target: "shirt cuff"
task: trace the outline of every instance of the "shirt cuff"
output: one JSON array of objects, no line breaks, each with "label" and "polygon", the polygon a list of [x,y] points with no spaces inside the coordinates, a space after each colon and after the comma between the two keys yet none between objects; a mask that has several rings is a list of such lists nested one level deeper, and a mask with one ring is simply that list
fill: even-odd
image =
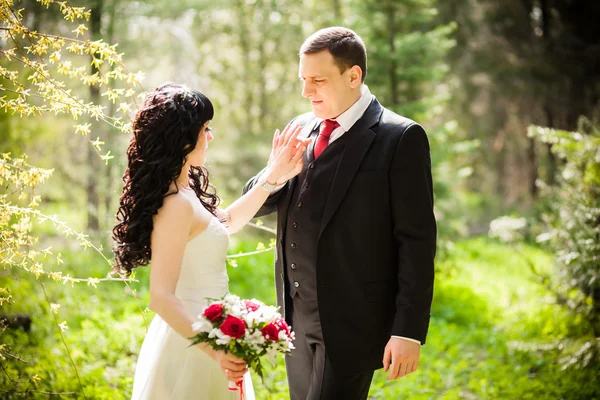
[{"label": "shirt cuff", "polygon": [[398,338],[410,341],[418,344],[421,345],[421,341],[415,339],[399,336],[392,335],[391,337],[396,338]]}]

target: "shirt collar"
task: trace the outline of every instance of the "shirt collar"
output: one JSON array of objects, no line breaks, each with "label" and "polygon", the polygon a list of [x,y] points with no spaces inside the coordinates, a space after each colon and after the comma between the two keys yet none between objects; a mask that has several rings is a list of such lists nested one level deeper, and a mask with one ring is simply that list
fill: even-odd
[{"label": "shirt collar", "polygon": [[[361,84],[361,97],[348,109],[341,114],[335,119],[339,124],[342,129],[347,132],[363,115],[369,106],[372,100],[372,96],[370,91],[366,84]],[[319,119],[319,124],[321,123],[323,119]]]}]

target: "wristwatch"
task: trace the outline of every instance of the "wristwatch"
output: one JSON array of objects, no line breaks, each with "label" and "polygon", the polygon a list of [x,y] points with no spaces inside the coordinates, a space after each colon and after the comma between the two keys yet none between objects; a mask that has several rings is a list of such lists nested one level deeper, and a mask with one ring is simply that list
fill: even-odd
[{"label": "wristwatch", "polygon": [[270,193],[274,191],[277,187],[277,185],[275,184],[271,184],[267,182],[266,177],[261,179],[262,183],[261,182],[261,187],[266,191]]}]

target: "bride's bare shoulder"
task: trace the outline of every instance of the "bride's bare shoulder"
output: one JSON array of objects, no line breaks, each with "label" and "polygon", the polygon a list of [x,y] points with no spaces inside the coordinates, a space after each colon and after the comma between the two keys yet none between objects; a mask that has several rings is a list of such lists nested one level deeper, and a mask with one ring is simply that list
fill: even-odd
[{"label": "bride's bare shoulder", "polygon": [[164,197],[162,205],[158,210],[156,216],[158,218],[168,217],[185,218],[191,218],[194,214],[194,204],[190,198],[180,191],[176,193],[170,194]]}]

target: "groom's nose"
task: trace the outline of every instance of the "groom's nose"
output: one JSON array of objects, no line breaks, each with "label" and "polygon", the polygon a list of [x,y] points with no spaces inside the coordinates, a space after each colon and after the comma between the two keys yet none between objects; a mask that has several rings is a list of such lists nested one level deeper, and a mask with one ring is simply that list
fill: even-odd
[{"label": "groom's nose", "polygon": [[315,90],[315,87],[313,83],[308,80],[306,80],[303,82],[303,86],[302,95],[303,97],[307,98],[314,94]]}]

